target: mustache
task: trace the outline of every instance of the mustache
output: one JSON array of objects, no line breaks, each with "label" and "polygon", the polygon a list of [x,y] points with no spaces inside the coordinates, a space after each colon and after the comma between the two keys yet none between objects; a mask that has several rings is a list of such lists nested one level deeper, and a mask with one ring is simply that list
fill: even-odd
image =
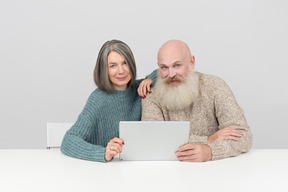
[{"label": "mustache", "polygon": [[172,82],[183,82],[184,80],[184,78],[182,77],[176,76],[171,78],[169,77],[164,80],[164,81],[166,84],[170,84]]}]

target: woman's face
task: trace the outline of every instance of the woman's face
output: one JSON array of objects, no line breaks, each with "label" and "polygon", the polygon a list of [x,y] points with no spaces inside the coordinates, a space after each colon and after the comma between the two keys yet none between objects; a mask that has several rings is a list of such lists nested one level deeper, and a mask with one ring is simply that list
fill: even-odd
[{"label": "woman's face", "polygon": [[125,90],[127,87],[128,82],[131,80],[131,75],[128,64],[127,64],[125,60],[118,52],[114,51],[110,52],[107,59],[108,61],[108,75],[113,87],[114,87],[115,90]]}]

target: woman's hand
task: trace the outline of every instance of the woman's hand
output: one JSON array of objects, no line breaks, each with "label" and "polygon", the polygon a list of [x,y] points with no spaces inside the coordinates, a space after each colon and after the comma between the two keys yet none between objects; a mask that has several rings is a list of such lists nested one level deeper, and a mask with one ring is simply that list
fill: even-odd
[{"label": "woman's hand", "polygon": [[138,90],[138,95],[142,97],[144,99],[146,98],[147,92],[148,90],[148,93],[151,93],[151,91],[150,87],[152,83],[152,80],[148,78],[147,78],[141,82],[139,86],[137,92]]},{"label": "woman's hand", "polygon": [[239,140],[237,139],[242,137],[242,132],[235,129],[233,128],[227,127],[225,128],[224,128],[220,130],[219,130],[210,136],[208,138],[208,143],[213,143],[220,140],[230,140],[237,141]]},{"label": "woman's hand", "polygon": [[121,139],[114,137],[116,138],[111,139],[108,143],[106,147],[105,155],[105,159],[106,161],[110,161],[113,157],[118,155],[118,154],[122,152],[122,145],[124,145],[124,141]]}]

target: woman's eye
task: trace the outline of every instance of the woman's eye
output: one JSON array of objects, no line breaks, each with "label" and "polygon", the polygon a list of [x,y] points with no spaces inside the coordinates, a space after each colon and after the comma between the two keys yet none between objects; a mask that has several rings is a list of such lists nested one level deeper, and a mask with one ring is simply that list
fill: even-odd
[{"label": "woman's eye", "polygon": [[176,64],[175,67],[180,67],[181,65],[180,64]]},{"label": "woman's eye", "polygon": [[115,65],[111,65],[108,67],[113,68],[115,67]]}]

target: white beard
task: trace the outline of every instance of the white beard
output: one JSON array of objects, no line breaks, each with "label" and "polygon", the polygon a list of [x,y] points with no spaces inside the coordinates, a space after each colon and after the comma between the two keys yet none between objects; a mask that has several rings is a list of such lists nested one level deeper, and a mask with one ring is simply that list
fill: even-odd
[{"label": "white beard", "polygon": [[193,103],[198,96],[199,94],[199,78],[197,74],[195,73],[190,69],[190,72],[186,78],[179,78],[181,79],[181,83],[177,86],[169,86],[165,81],[168,79],[162,79],[158,72],[158,75],[157,80],[153,89],[153,94],[155,94],[155,98],[157,99],[161,106],[165,107],[169,110],[179,110],[189,106]]}]

